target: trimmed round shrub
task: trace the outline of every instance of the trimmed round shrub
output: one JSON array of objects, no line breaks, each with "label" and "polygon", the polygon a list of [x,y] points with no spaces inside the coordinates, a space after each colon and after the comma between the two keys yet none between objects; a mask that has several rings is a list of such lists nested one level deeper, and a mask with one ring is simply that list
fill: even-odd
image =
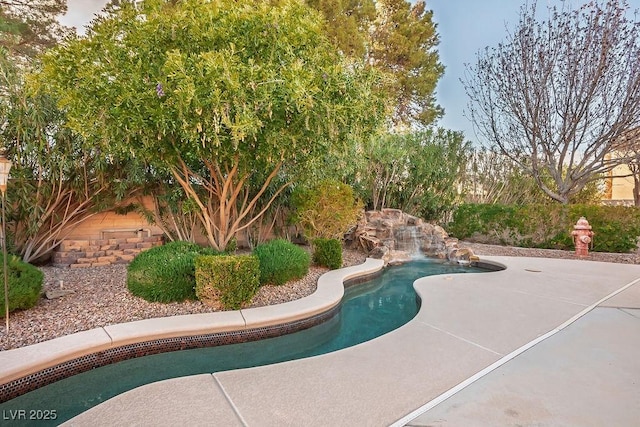
[{"label": "trimmed round shrub", "polygon": [[[8,255],[7,263],[9,296],[9,312],[17,310],[30,308],[36,305],[41,295],[44,275],[39,269],[32,265],[24,262],[18,257],[14,255]],[[0,288],[0,318],[5,316],[4,284],[3,256],[0,254]]]},{"label": "trimmed round shrub", "polygon": [[310,255],[303,249],[290,242],[283,239],[276,239],[267,242],[256,247],[253,252],[258,258],[260,262],[260,281],[261,285],[270,284],[277,285],[281,285],[291,280],[299,279],[307,274],[310,264]]},{"label": "trimmed round shrub", "polygon": [[314,250],[313,255],[313,261],[318,265],[327,267],[332,270],[340,268],[342,265],[342,245],[340,240],[320,238],[313,241]]},{"label": "trimmed round shrub", "polygon": [[218,255],[216,251],[210,248],[205,248],[189,242],[171,242],[162,246],[156,247],[140,253],[129,265],[127,271],[127,286],[131,293],[148,301],[165,303],[196,299],[195,288],[195,258],[201,255]]}]

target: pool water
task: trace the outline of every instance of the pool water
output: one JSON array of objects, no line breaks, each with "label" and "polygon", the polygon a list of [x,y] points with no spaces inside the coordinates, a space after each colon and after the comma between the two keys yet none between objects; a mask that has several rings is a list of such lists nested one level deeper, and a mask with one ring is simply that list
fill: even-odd
[{"label": "pool water", "polygon": [[[389,332],[407,323],[417,314],[419,306],[413,286],[415,279],[429,275],[485,271],[480,269],[448,264],[437,260],[423,259],[386,269],[377,278],[346,289],[340,312],[328,321],[308,329],[287,335],[252,342],[158,354],[124,361],[89,371],[54,383],[13,399],[0,405],[0,415],[4,421],[12,418],[12,425],[27,425],[31,423],[39,425],[56,425],[119,394],[145,384],[176,377],[258,366],[323,354],[362,343]],[[24,411],[28,415],[37,411],[54,411],[56,420],[15,420],[16,411]]]}]

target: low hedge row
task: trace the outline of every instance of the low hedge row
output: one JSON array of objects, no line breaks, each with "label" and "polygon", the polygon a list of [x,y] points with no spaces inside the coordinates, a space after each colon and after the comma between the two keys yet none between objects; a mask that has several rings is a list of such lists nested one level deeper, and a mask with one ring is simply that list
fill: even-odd
[{"label": "low hedge row", "polygon": [[[131,293],[148,301],[165,303],[199,299],[210,305],[220,304],[226,309],[236,309],[252,299],[260,286],[266,284],[281,285],[289,281],[301,278],[307,274],[311,260],[308,252],[292,243],[282,239],[275,239],[258,246],[251,256],[230,256],[187,242],[172,242],[160,247],[153,248],[140,254],[129,264],[127,272],[127,285]],[[317,263],[332,268],[340,268],[342,263],[342,249],[340,241],[333,239],[318,239],[314,244],[314,257]],[[253,279],[257,276],[257,284]]]},{"label": "low hedge row", "polygon": [[455,237],[485,243],[541,248],[564,249],[574,249],[573,239],[571,233],[576,222],[582,216],[586,217],[594,231],[593,250],[601,252],[628,252],[637,249],[637,241],[640,234],[640,209],[631,207],[588,205],[533,205],[515,206],[475,204],[465,204],[458,207],[453,216],[453,221],[447,225],[448,232]]}]

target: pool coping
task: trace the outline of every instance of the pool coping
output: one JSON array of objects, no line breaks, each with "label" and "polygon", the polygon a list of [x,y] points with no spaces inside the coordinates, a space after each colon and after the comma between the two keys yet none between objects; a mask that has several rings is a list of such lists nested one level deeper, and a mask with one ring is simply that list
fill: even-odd
[{"label": "pool coping", "polygon": [[320,317],[325,313],[329,313],[338,306],[344,294],[345,282],[374,274],[382,270],[384,263],[380,259],[367,258],[363,264],[326,272],[319,278],[316,291],[311,295],[292,301],[275,305],[231,311],[185,315],[147,319],[119,324],[110,325],[76,333],[20,348],[0,352],[0,388],[26,377],[50,370],[62,364],[95,354],[147,342],[157,342],[186,337],[194,337],[255,331],[259,333],[270,328],[289,325]]}]

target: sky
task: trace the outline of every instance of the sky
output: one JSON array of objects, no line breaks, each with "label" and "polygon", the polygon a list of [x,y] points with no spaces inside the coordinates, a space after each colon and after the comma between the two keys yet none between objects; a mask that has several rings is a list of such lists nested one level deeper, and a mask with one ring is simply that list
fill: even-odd
[{"label": "sky", "polygon": [[[439,82],[436,95],[438,102],[445,110],[445,114],[438,125],[451,130],[463,131],[468,141],[477,142],[471,122],[465,117],[468,101],[463,84],[459,81],[464,77],[466,66],[475,64],[477,53],[487,47],[493,47],[505,39],[508,29],[513,29],[517,23],[519,9],[526,0],[426,0],[427,8],[433,10],[434,18],[440,38],[440,43],[437,49],[442,63],[446,67],[444,75]],[[68,0],[68,13],[60,20],[64,24],[82,29],[92,18],[106,4],[106,0]],[[560,5],[562,0],[538,0],[538,5],[543,7],[547,5]],[[640,9],[640,0],[627,0],[632,10]],[[567,0],[574,5],[582,5],[589,0]]]}]

